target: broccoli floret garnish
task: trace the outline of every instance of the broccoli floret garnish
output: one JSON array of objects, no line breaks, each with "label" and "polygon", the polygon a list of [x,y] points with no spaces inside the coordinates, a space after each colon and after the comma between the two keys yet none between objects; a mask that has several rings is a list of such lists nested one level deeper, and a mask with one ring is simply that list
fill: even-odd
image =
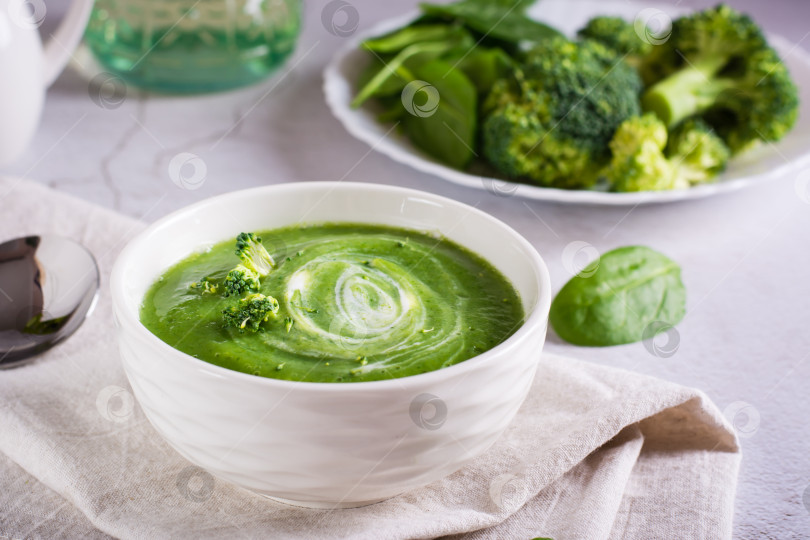
[{"label": "broccoli floret garnish", "polygon": [[624,192],[681,189],[710,180],[724,168],[730,153],[723,141],[704,124],[697,121],[690,121],[678,127],[669,140],[666,126],[654,115],[650,113],[631,118],[620,125],[610,143],[612,159],[604,174],[614,190]]},{"label": "broccoli floret garnish", "polygon": [[620,17],[608,16],[598,16],[589,20],[585,27],[579,30],[578,35],[581,39],[589,39],[597,41],[617,54],[633,66],[640,66],[643,57],[652,50],[652,45],[648,42],[641,39],[637,33],[633,23]]},{"label": "broccoli floret garnish", "polygon": [[261,277],[266,276],[275,266],[275,261],[261,243],[261,238],[251,233],[241,233],[237,236],[236,245],[236,253],[243,262],[243,265],[257,274]]},{"label": "broccoli floret garnish", "polygon": [[189,288],[196,291],[197,289],[202,294],[215,294],[218,290],[218,286],[207,278],[204,278],[199,281],[191,283]]},{"label": "broccoli floret garnish", "polygon": [[507,178],[528,179],[539,185],[572,189],[592,186],[597,181],[599,168],[609,160],[608,143],[619,124],[627,118],[640,114],[639,97],[641,82],[635,69],[624,62],[617,62],[614,52],[594,41],[573,42],[563,38],[545,40],[527,54],[526,61],[515,70],[512,77],[497,84],[487,98],[482,132],[484,153],[489,162]]},{"label": "broccoli floret garnish", "polygon": [[258,274],[252,270],[242,265],[239,265],[229,272],[224,281],[224,296],[228,296],[232,295],[239,296],[247,292],[258,291],[260,283]]},{"label": "broccoli floret garnish", "polygon": [[751,18],[724,5],[677,19],[673,22],[671,38],[645,57],[641,69],[645,82],[650,86],[641,98],[644,110],[655,112],[670,129],[691,116],[701,116],[722,138],[735,154],[761,141],[777,141],[794,126],[798,112],[798,93],[787,69],[777,54],[768,44],[760,28]]},{"label": "broccoli floret garnish", "polygon": [[276,314],[279,308],[279,303],[275,298],[258,293],[255,293],[239,300],[238,304],[230,307],[222,311],[224,320],[227,326],[238,328],[240,332],[244,332],[246,328],[254,332],[259,330],[261,324],[267,321]]}]

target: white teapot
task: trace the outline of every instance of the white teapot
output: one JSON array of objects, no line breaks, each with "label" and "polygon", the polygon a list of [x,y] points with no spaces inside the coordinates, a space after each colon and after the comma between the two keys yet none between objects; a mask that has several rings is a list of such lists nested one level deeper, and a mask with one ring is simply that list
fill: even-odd
[{"label": "white teapot", "polygon": [[74,0],[57,30],[43,48],[37,28],[44,17],[45,5],[42,0],[0,0],[0,165],[9,163],[24,152],[37,128],[46,90],[63,69],[83,34],[94,0]]}]

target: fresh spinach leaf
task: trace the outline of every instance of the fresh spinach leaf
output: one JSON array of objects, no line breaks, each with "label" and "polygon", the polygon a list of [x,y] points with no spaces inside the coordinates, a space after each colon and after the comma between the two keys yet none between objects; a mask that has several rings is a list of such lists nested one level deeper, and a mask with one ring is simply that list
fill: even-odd
[{"label": "fresh spinach leaf", "polygon": [[[474,44],[472,37],[466,29],[459,27],[447,27],[453,29],[442,40],[418,42],[404,48],[391,58],[382,58],[382,65],[376,73],[365,82],[353,100],[351,106],[357,108],[369,98],[382,95],[389,95],[401,91],[409,81],[419,78],[413,75],[413,68],[436,58],[451,50],[459,48],[471,49]],[[375,64],[380,65],[380,57]]]},{"label": "fresh spinach leaf", "polygon": [[407,113],[407,112],[402,103],[401,96],[399,93],[395,96],[385,96],[376,99],[380,111],[377,116],[377,121],[380,123],[390,123],[398,120]]},{"label": "fresh spinach leaf", "polygon": [[[477,121],[477,90],[468,77],[448,63],[440,60],[433,60],[413,69],[416,80],[428,83],[431,89],[425,88],[411,96],[410,110],[402,118],[403,130],[413,144],[438,160],[455,168],[462,168],[467,165],[474,155]],[[435,103],[428,103],[432,98],[438,98]],[[403,100],[407,100],[408,96],[403,96]]]},{"label": "fresh spinach leaf", "polygon": [[509,42],[519,42],[523,41],[538,42],[556,36],[562,35],[557,29],[529,18],[521,10],[506,2],[498,2],[494,3],[479,1],[464,0],[464,1],[443,5],[425,4],[420,5],[422,11],[425,15],[458,20],[470,28],[486,36]]},{"label": "fresh spinach leaf", "polygon": [[[391,73],[391,75],[381,82],[375,82],[376,86],[371,93],[371,97],[379,97],[388,96],[400,93],[406,84],[414,78],[412,73],[407,67],[407,62],[401,65]],[[392,57],[380,56],[372,56],[366,68],[362,71],[357,80],[357,88],[364,89],[384,68],[391,61]]]},{"label": "fresh spinach leaf", "polygon": [[[357,94],[351,104],[352,107],[357,108],[368,99],[374,96],[385,87],[387,93],[390,89],[385,86],[391,84],[392,79],[403,87],[409,82],[403,75],[402,69],[406,61],[418,56],[425,58],[434,58],[453,47],[455,43],[444,41],[438,42],[423,42],[406,47],[379,70],[361,89]],[[408,78],[415,77],[406,69]]]},{"label": "fresh spinach leaf", "polygon": [[536,2],[536,0],[467,0],[468,2],[482,4],[493,4],[506,7],[507,8],[511,8],[520,13],[524,13],[530,6]]},{"label": "fresh spinach leaf", "polygon": [[444,24],[436,24],[432,25],[410,25],[394,31],[383,36],[366,40],[360,46],[370,51],[381,53],[396,53],[407,47],[416,43],[428,41],[438,41],[457,38],[458,33],[458,29],[452,25]]},{"label": "fresh spinach leaf", "polygon": [[499,48],[478,47],[464,50],[459,49],[458,55],[454,55],[454,51],[450,51],[441,58],[462,71],[473,83],[480,94],[489,93],[496,81],[506,76],[510,71],[514,63],[512,59],[506,52]]},{"label": "fresh spinach leaf", "polygon": [[681,280],[681,269],[675,262],[662,254],[644,246],[631,246],[616,249],[604,254],[567,283],[558,293],[551,306],[550,321],[554,329],[561,338],[576,345],[589,346],[606,346],[630,343],[640,341],[646,337],[645,331],[652,323],[663,322],[657,326],[661,331],[680,322],[685,313],[686,290]]}]

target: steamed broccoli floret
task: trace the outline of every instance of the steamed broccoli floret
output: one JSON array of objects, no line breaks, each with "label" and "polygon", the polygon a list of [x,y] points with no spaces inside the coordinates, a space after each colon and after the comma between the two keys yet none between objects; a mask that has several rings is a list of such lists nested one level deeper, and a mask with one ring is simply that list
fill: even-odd
[{"label": "steamed broccoli floret", "polygon": [[677,187],[687,187],[676,185],[675,171],[663,152],[667,141],[667,131],[665,125],[653,115],[648,114],[629,119],[620,125],[610,143],[612,159],[604,174],[614,190],[623,192],[636,191],[652,191],[673,189]]},{"label": "steamed broccoli floret", "polygon": [[798,111],[798,94],[787,69],[767,42],[761,30],[751,18],[723,5],[678,19],[673,22],[671,37],[645,57],[641,70],[645,83],[652,85],[642,97],[643,109],[656,113],[670,128],[693,116],[702,116],[736,154],[759,141],[776,141],[785,135],[795,123]]},{"label": "steamed broccoli floret", "polygon": [[710,128],[699,121],[690,121],[677,128],[669,140],[666,126],[654,115],[649,113],[642,116],[630,118],[619,126],[610,144],[612,159],[604,174],[614,190],[624,192],[684,189],[694,184],[708,181],[724,168],[729,156],[729,151],[721,139],[711,132]]},{"label": "steamed broccoli floret", "polygon": [[539,185],[566,188],[590,187],[597,180],[599,167],[609,160],[608,144],[617,126],[627,118],[640,113],[638,97],[642,84],[635,70],[624,62],[617,62],[613,52],[595,41],[573,42],[563,38],[553,38],[543,42],[528,53],[525,62],[515,70],[512,77],[499,83],[489,95],[484,107],[485,117],[482,130],[484,155],[496,169],[507,177],[528,179]]},{"label": "steamed broccoli floret", "polygon": [[642,40],[636,32],[634,24],[620,17],[608,16],[597,16],[588,21],[585,27],[579,30],[578,35],[581,39],[589,39],[597,41],[613,51],[633,66],[639,66],[643,57],[651,51],[652,46],[649,42]]},{"label": "steamed broccoli floret", "polygon": [[266,276],[275,266],[275,261],[261,243],[261,238],[251,233],[241,233],[237,236],[236,247],[236,253],[243,262],[244,266],[256,273],[261,277]]},{"label": "steamed broccoli floret", "polygon": [[261,324],[271,318],[278,311],[279,307],[278,301],[275,298],[258,293],[255,293],[239,300],[238,304],[230,307],[222,311],[224,320],[227,326],[238,328],[240,332],[244,332],[246,328],[255,332],[259,330]]},{"label": "steamed broccoli floret", "polygon": [[257,273],[243,265],[239,265],[229,272],[224,281],[224,296],[234,295],[238,296],[246,292],[258,290],[260,285],[259,277]]},{"label": "steamed broccoli floret", "polygon": [[670,132],[665,152],[676,168],[679,176],[691,185],[707,182],[723,171],[730,157],[730,150],[721,138],[704,122],[698,119],[689,119],[678,126]]}]

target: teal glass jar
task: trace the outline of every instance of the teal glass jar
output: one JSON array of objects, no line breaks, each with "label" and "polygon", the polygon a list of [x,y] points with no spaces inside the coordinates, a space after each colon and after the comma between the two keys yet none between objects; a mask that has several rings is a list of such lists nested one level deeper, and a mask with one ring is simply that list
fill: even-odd
[{"label": "teal glass jar", "polygon": [[96,0],[85,35],[85,41],[102,66],[128,83],[142,88],[169,93],[192,93],[224,90],[254,83],[268,76],[293,52],[300,29],[302,0]]}]

